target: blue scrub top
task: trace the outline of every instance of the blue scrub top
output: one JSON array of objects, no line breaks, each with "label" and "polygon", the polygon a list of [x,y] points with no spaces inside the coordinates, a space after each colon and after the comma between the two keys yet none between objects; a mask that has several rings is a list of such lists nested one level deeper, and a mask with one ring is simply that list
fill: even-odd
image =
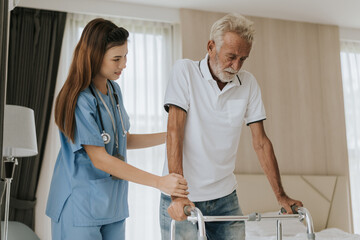
[{"label": "blue scrub top", "polygon": [[[58,222],[65,204],[70,204],[72,208],[74,224],[76,226],[94,226],[107,224],[125,219],[129,216],[128,209],[127,197],[128,191],[128,182],[124,180],[113,180],[109,174],[94,167],[90,159],[84,150],[83,145],[92,145],[105,147],[107,152],[113,156],[117,154],[116,151],[115,136],[110,117],[103,104],[100,100],[96,100],[88,87],[80,93],[77,102],[75,112],[75,140],[73,143],[60,131],[61,148],[55,166],[48,198],[46,213],[53,221]],[[123,155],[126,162],[126,134],[124,137],[120,117],[116,108],[114,109],[111,104],[110,94],[106,95],[102,94],[102,96],[113,116],[116,122],[119,140],[119,154]],[[112,82],[116,92],[119,97],[119,102],[125,130],[129,131],[130,126],[129,118],[124,107],[120,88],[117,83]],[[100,107],[101,115],[105,130],[111,137],[111,142],[105,145],[100,135],[102,131],[99,115],[96,106],[98,103]]]}]

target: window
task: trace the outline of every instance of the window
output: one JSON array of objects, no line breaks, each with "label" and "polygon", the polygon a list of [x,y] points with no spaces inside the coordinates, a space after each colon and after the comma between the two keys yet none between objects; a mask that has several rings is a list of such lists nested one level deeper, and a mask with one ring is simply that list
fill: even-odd
[{"label": "window", "polygon": [[[130,133],[149,133],[153,132],[166,131],[166,113],[163,107],[164,94],[171,64],[171,28],[167,25],[148,24],[140,27],[129,26],[130,35],[128,43],[128,58],[127,67],[120,79],[117,81],[121,87],[125,106],[130,117],[131,126]],[[141,239],[161,239],[160,233],[159,212],[160,192],[156,189],[151,188],[133,183],[129,183],[130,188],[129,193],[129,201],[130,217],[127,221],[126,237],[128,240]],[[139,150],[132,150],[128,151],[128,157],[129,163],[141,169],[158,175],[162,174],[163,165],[165,157],[165,145],[152,148]]]},{"label": "window", "polygon": [[343,86],[345,111],[346,127],[347,140],[349,160],[349,164],[350,184],[353,219],[354,232],[360,234],[360,184],[359,186],[360,178],[360,42],[341,41],[341,63]]}]

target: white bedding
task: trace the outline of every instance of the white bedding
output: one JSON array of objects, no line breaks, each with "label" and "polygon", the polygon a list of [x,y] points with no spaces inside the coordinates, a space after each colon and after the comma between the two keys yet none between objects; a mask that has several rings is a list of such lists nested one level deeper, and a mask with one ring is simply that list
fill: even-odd
[{"label": "white bedding", "polygon": [[[276,240],[276,221],[268,220],[263,220],[259,222],[246,222],[246,240]],[[288,220],[286,221],[282,221],[283,233],[283,240],[307,240],[306,226],[302,223],[297,220]],[[333,228],[329,228],[315,233],[316,239],[317,240],[360,240],[360,235],[347,233],[339,229]]]},{"label": "white bedding", "polygon": [[[326,229],[319,232],[315,233],[315,239],[318,240],[358,240],[360,239],[360,235],[347,233],[339,229],[333,228],[329,228],[331,229]],[[305,233],[299,233],[295,235],[291,236],[283,236],[282,240],[307,240],[307,236],[305,231]],[[272,236],[250,236],[246,235],[246,240],[276,240],[276,235]]]}]

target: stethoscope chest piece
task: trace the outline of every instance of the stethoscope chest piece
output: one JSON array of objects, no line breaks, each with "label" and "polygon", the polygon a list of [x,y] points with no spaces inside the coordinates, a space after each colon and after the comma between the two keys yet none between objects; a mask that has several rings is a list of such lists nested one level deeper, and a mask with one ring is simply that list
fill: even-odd
[{"label": "stethoscope chest piece", "polygon": [[109,134],[104,131],[101,133],[102,140],[103,140],[105,144],[108,144],[111,140],[110,134]]},{"label": "stethoscope chest piece", "polygon": [[[112,99],[112,94],[113,94],[116,102],[116,107],[118,110],[119,115],[123,132],[123,137],[125,137],[127,132],[124,126],[120,108],[119,103],[118,95],[117,95],[114,87],[110,80],[109,82],[113,91],[113,93],[109,90],[109,92],[111,99],[111,103],[115,109],[115,105]],[[102,129],[101,137],[105,144],[108,144],[111,140],[110,134],[109,134],[105,132],[103,123],[100,108],[98,103],[96,107],[99,114],[100,123],[103,130]],[[96,90],[101,101],[104,105],[111,119],[113,126],[115,137],[116,143],[117,148],[118,146],[118,135],[114,121],[114,120],[105,102],[102,98],[98,90]],[[90,84],[90,89],[97,102],[97,98],[93,89],[91,85]]]}]

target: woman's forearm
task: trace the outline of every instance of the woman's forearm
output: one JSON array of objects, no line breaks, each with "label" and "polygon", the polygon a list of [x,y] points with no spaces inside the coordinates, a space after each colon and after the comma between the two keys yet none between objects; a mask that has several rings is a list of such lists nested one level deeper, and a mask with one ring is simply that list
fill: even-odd
[{"label": "woman's forearm", "polygon": [[[158,188],[158,184],[160,177],[137,168],[122,161],[112,156],[108,155],[107,159],[105,159],[103,163],[98,165],[97,167],[101,170],[102,170],[118,178],[126,180],[132,182],[152,187],[157,188]],[[105,161],[108,164],[104,164]]]},{"label": "woman's forearm", "polygon": [[157,182],[160,177],[147,172],[141,170],[128,164],[121,160],[111,155],[106,152],[105,148],[101,147],[86,145],[84,147],[91,160],[95,167],[101,170],[119,178],[129,181],[149,186],[153,187],[157,187]]},{"label": "woman's forearm", "polygon": [[173,174],[164,176],[161,177],[147,172],[130,165],[123,161],[107,153],[104,147],[95,146],[89,145],[84,145],[85,150],[87,153],[94,166],[95,167],[116,177],[125,180],[144,185],[156,188],[168,194],[175,196],[182,197],[186,197],[188,193],[187,190],[187,183],[185,179],[180,175]]},{"label": "woman's forearm", "polygon": [[162,133],[144,134],[132,134],[128,133],[127,136],[127,149],[134,149],[151,147],[166,143],[165,142],[166,136],[166,132],[160,132]]}]

